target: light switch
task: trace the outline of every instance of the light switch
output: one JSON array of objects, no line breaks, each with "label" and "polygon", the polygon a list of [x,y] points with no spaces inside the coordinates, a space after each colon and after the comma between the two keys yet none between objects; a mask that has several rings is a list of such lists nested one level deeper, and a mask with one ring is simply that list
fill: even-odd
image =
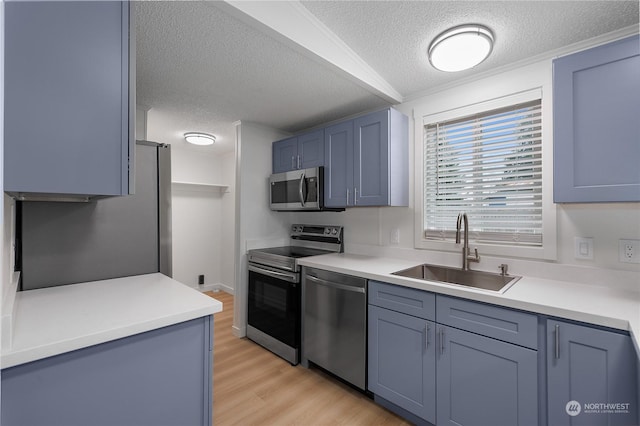
[{"label": "light switch", "polygon": [[575,246],[574,255],[576,259],[589,260],[593,260],[593,238],[577,237],[575,239]]}]

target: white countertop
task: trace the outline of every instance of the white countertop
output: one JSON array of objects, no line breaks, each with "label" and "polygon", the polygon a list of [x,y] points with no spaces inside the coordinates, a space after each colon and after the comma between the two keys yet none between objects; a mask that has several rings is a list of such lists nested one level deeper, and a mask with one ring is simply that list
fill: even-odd
[{"label": "white countertop", "polygon": [[14,303],[12,338],[10,347],[3,347],[0,357],[0,367],[6,368],[171,325],[222,311],[222,303],[159,273],[143,275],[17,292]]},{"label": "white countertop", "polygon": [[426,281],[393,275],[390,273],[419,265],[419,261],[341,253],[302,258],[297,261],[300,265],[319,268],[340,273],[360,276],[366,278],[399,285],[523,310],[623,330],[630,331],[637,353],[640,357],[640,292],[616,287],[602,287],[571,282],[528,277],[523,277],[502,294],[458,286]]}]

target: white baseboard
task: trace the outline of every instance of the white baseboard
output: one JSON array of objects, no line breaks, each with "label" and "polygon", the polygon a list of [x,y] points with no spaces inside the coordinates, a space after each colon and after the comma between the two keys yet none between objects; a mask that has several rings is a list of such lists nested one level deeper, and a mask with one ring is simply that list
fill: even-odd
[{"label": "white baseboard", "polygon": [[198,285],[197,288],[199,291],[204,292],[211,291],[216,292],[223,291],[230,294],[234,295],[234,288],[229,286],[222,283],[217,283],[213,284],[206,284]]}]

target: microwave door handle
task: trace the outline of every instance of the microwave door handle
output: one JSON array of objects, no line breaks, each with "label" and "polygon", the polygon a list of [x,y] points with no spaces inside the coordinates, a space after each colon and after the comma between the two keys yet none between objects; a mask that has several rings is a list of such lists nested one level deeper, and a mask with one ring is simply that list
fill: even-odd
[{"label": "microwave door handle", "polygon": [[300,201],[303,208],[305,205],[306,195],[305,186],[306,188],[305,181],[305,174],[304,171],[301,175],[299,185],[299,193]]}]

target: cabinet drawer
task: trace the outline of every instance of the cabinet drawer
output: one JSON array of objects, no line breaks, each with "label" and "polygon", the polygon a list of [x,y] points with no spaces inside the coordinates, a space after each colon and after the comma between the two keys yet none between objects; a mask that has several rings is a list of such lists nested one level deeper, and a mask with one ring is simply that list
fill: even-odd
[{"label": "cabinet drawer", "polygon": [[369,281],[368,291],[369,293],[368,299],[369,303],[378,306],[421,318],[431,320],[435,320],[435,294],[420,290],[374,281]]},{"label": "cabinet drawer", "polygon": [[536,315],[451,297],[438,295],[436,304],[437,322],[493,338],[530,348],[537,349],[538,322]]}]

